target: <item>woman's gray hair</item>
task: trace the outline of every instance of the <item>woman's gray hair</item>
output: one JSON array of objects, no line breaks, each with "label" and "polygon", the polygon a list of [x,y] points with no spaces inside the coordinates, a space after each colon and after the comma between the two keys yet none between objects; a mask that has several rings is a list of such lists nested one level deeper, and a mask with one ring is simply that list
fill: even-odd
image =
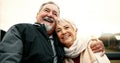
[{"label": "woman's gray hair", "polygon": [[72,23],[74,22],[68,19],[63,18],[59,18],[57,22],[58,25],[60,22],[66,22],[70,24],[74,29],[77,29],[76,25],[74,24],[76,23]]}]

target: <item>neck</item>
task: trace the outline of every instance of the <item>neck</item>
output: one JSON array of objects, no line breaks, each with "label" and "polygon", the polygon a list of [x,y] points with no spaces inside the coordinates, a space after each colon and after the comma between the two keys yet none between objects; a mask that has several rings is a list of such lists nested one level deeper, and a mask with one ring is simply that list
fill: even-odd
[{"label": "neck", "polygon": [[72,46],[73,42],[72,42],[68,44],[66,44],[66,47],[69,48]]}]

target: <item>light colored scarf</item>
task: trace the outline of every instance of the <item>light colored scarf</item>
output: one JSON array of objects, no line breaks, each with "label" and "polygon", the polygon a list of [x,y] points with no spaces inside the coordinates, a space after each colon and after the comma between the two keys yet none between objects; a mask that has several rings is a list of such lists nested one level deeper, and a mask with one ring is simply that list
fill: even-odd
[{"label": "light colored scarf", "polygon": [[104,57],[103,55],[101,58],[100,53],[93,53],[93,52],[90,47],[90,43],[92,42],[89,42],[90,38],[91,37],[87,38],[89,37],[84,38],[86,37],[79,37],[79,39],[78,37],[70,48],[66,48],[65,46],[64,50],[65,48],[65,52],[66,54],[65,55],[66,57],[64,61],[64,63],[74,63],[72,59],[73,58],[75,58],[79,56],[80,54],[80,63],[110,63],[110,62],[106,55],[104,53]]},{"label": "light colored scarf", "polygon": [[87,47],[87,42],[89,41],[85,39],[87,38],[81,37],[78,38],[77,37],[73,44],[70,48],[64,47],[65,52],[65,56],[70,58],[74,58],[78,57],[83,50]]}]

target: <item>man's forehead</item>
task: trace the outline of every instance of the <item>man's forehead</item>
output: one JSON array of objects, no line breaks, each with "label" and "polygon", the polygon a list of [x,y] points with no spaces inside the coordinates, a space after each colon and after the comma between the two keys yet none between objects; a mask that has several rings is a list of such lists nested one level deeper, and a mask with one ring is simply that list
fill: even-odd
[{"label": "man's forehead", "polygon": [[59,13],[59,11],[58,7],[54,4],[48,4],[44,5],[42,9],[43,9],[47,8],[57,12]]}]

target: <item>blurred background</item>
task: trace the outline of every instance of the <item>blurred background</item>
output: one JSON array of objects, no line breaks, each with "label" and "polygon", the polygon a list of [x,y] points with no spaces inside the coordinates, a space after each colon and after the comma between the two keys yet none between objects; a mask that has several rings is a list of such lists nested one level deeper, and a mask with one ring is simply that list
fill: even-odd
[{"label": "blurred background", "polygon": [[[60,6],[61,15],[60,16],[64,18],[70,19],[71,20],[77,25],[79,33],[80,32],[81,34],[81,32],[87,35],[95,35],[101,40],[102,40],[105,46],[106,50],[106,52],[119,52],[114,54],[118,54],[117,56],[120,57],[120,56],[118,56],[120,51],[120,4],[120,0],[0,0],[0,29],[4,31],[6,31],[13,25],[19,23],[32,23],[36,22],[36,15],[39,9],[41,4],[47,1],[53,1],[59,5],[57,6]],[[113,63],[120,63],[120,59],[114,60],[116,59],[110,61]]]}]

